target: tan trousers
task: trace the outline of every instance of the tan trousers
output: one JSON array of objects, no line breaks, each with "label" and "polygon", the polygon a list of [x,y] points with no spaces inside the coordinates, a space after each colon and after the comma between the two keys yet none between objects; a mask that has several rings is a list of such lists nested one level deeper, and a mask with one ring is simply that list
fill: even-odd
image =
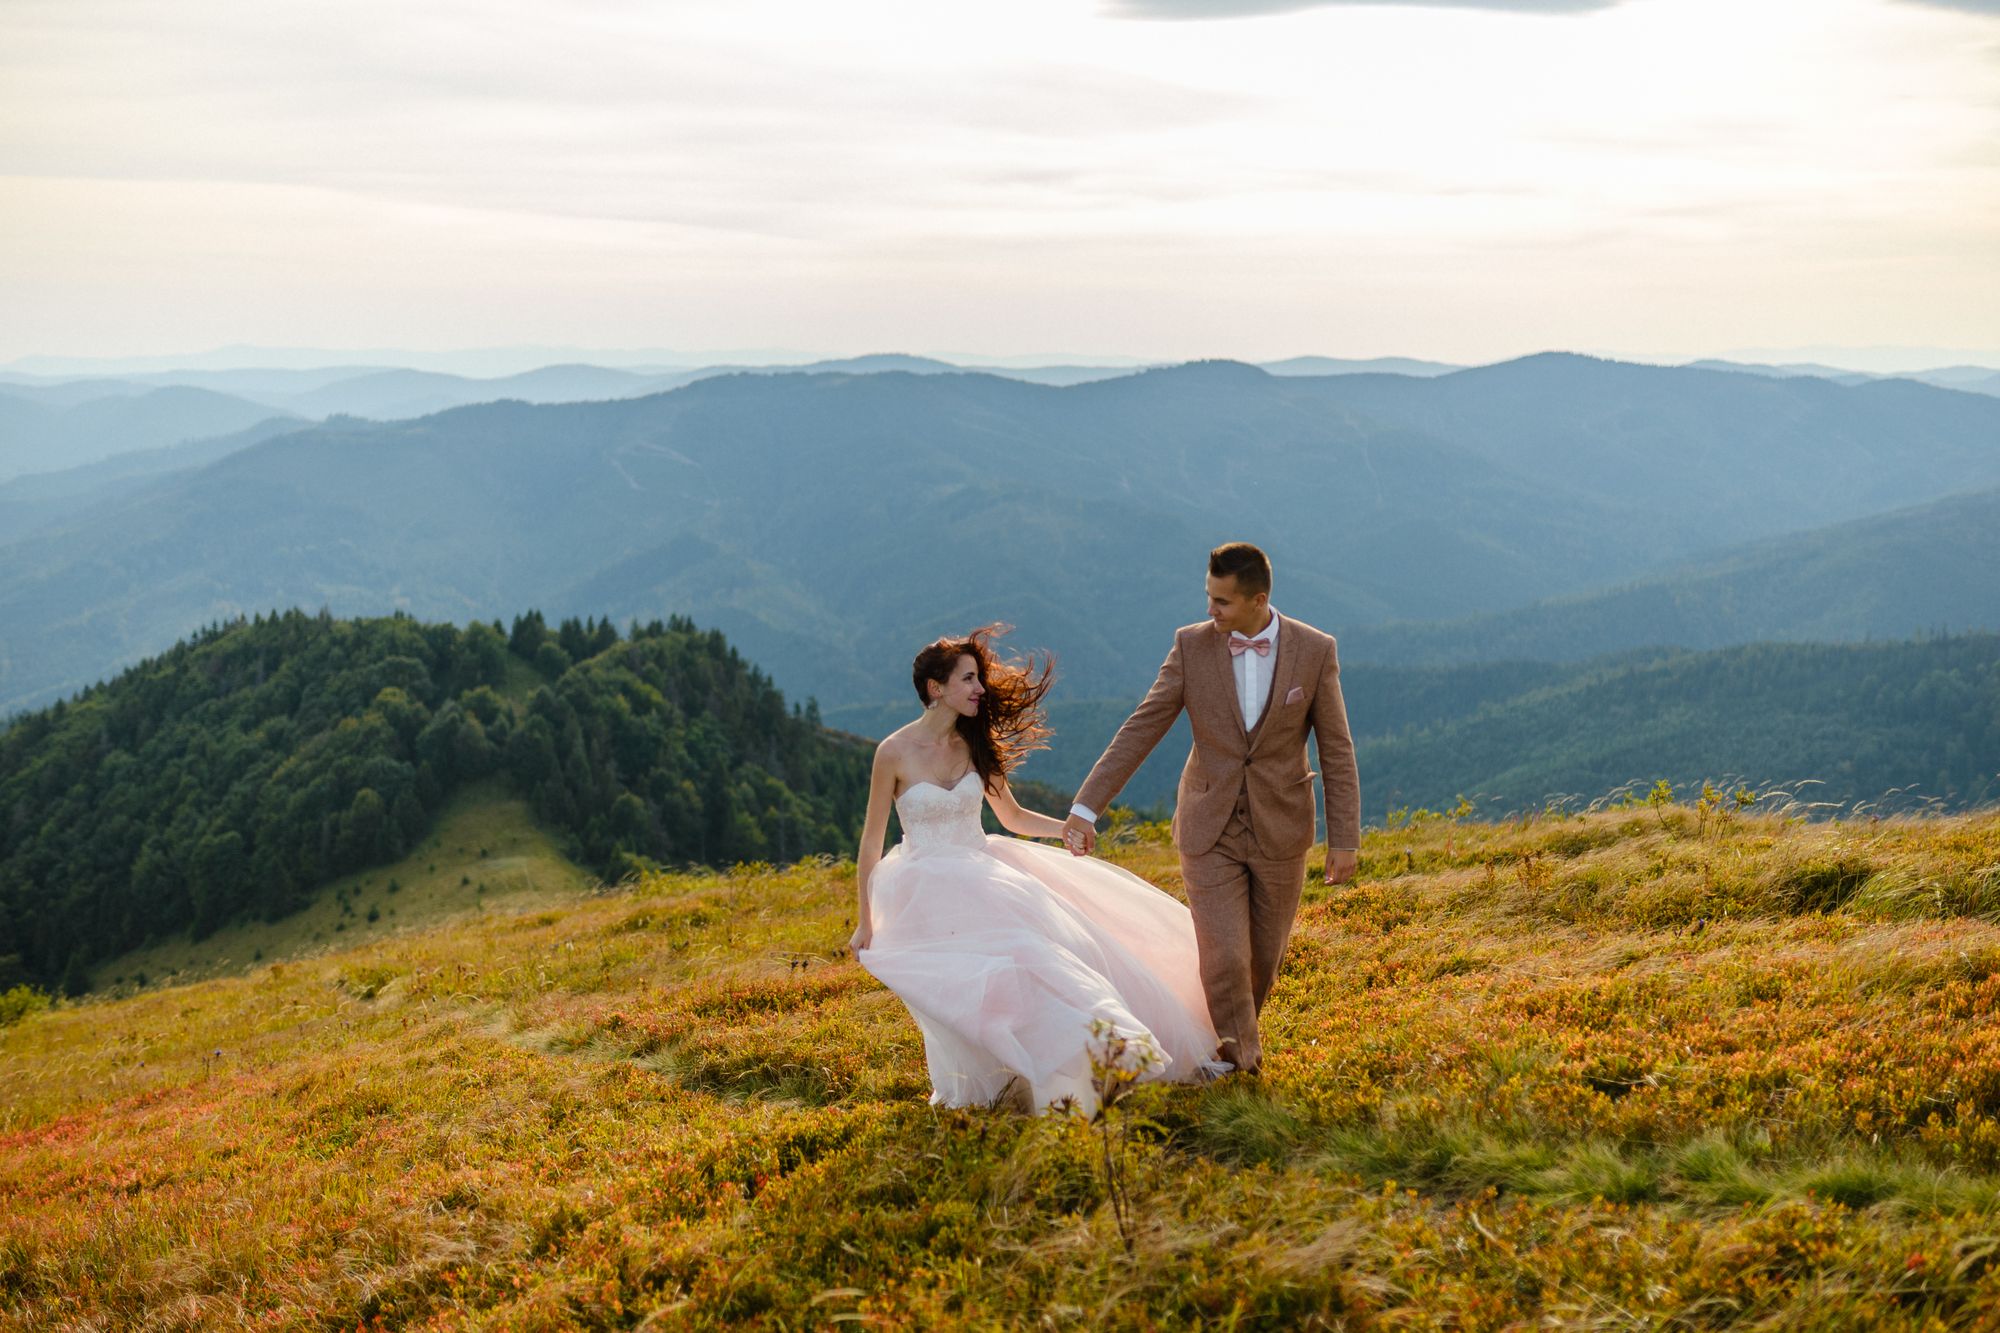
[{"label": "tan trousers", "polygon": [[1220,1055],[1245,1070],[1258,1070],[1263,1056],[1257,1019],[1271,990],[1295,920],[1303,889],[1306,856],[1269,858],[1259,852],[1246,795],[1239,795],[1237,806],[1216,844],[1206,852],[1180,859],[1197,941],[1201,975],[1210,1015],[1222,1043]]}]

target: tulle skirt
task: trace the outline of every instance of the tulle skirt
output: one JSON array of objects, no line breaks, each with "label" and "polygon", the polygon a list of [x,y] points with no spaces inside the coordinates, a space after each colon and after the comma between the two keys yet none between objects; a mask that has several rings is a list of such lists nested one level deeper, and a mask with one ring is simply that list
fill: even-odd
[{"label": "tulle skirt", "polygon": [[982,845],[898,846],[880,861],[870,882],[873,939],[858,960],[906,1004],[922,1032],[936,1105],[990,1105],[1019,1077],[1037,1109],[1068,1103],[1088,1114],[1098,1105],[1091,1055],[1106,1056],[1105,1031],[1125,1039],[1127,1068],[1145,1066],[1144,1079],[1191,1080],[1216,1055],[1217,1037],[1207,1011],[1190,913],[1180,902],[1123,868],[1024,840],[986,835]]}]

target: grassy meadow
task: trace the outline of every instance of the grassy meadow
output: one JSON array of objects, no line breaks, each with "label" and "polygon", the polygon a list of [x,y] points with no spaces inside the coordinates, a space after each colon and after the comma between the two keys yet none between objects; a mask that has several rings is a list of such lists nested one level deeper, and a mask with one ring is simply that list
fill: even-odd
[{"label": "grassy meadow", "polygon": [[[1001,1328],[2000,1327],[2000,814],[1822,824],[1704,805],[1646,804],[1482,825],[1420,815],[1367,835],[1359,881],[1334,890],[1313,882],[1266,1023],[1265,1077],[1136,1090],[1101,1121],[930,1109],[919,1038],[900,1005],[845,956],[852,868],[826,863],[677,876],[444,916],[427,929],[342,933],[327,952],[208,979],[41,1009],[0,1028],[0,1328]],[[1148,825],[1111,842],[1106,854],[1179,892],[1165,830]],[[414,874],[393,901],[413,925]]]}]

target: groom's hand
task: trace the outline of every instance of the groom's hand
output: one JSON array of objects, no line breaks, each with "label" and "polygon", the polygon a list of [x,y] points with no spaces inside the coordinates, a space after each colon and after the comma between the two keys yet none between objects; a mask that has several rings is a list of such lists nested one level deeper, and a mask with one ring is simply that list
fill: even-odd
[{"label": "groom's hand", "polygon": [[1065,822],[1063,833],[1063,843],[1073,856],[1086,856],[1093,853],[1097,842],[1097,836],[1094,824],[1083,819],[1080,815],[1072,814]]},{"label": "groom's hand", "polygon": [[1358,852],[1354,850],[1337,850],[1329,848],[1326,855],[1325,872],[1325,881],[1329,886],[1344,883],[1354,878],[1358,868]]}]

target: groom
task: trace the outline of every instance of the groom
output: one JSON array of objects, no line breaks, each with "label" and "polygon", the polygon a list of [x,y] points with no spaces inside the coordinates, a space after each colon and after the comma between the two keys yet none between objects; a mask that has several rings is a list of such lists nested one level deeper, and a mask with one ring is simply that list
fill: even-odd
[{"label": "groom", "polygon": [[1202,980],[1212,1021],[1221,1039],[1220,1059],[1254,1074],[1262,1064],[1257,1018],[1272,987],[1298,908],[1315,824],[1313,791],[1304,743],[1308,728],[1315,734],[1325,789],[1327,830],[1326,883],[1342,883],[1355,875],[1360,824],[1358,779],[1332,636],[1272,611],[1270,561],[1257,546],[1234,541],[1210,552],[1207,585],[1209,621],[1181,628],[1152,688],[1115,736],[1079,791],[1063,836],[1075,856],[1095,851],[1097,814],[1115,797],[1185,708],[1195,739],[1180,780],[1173,829],[1196,934]]}]

